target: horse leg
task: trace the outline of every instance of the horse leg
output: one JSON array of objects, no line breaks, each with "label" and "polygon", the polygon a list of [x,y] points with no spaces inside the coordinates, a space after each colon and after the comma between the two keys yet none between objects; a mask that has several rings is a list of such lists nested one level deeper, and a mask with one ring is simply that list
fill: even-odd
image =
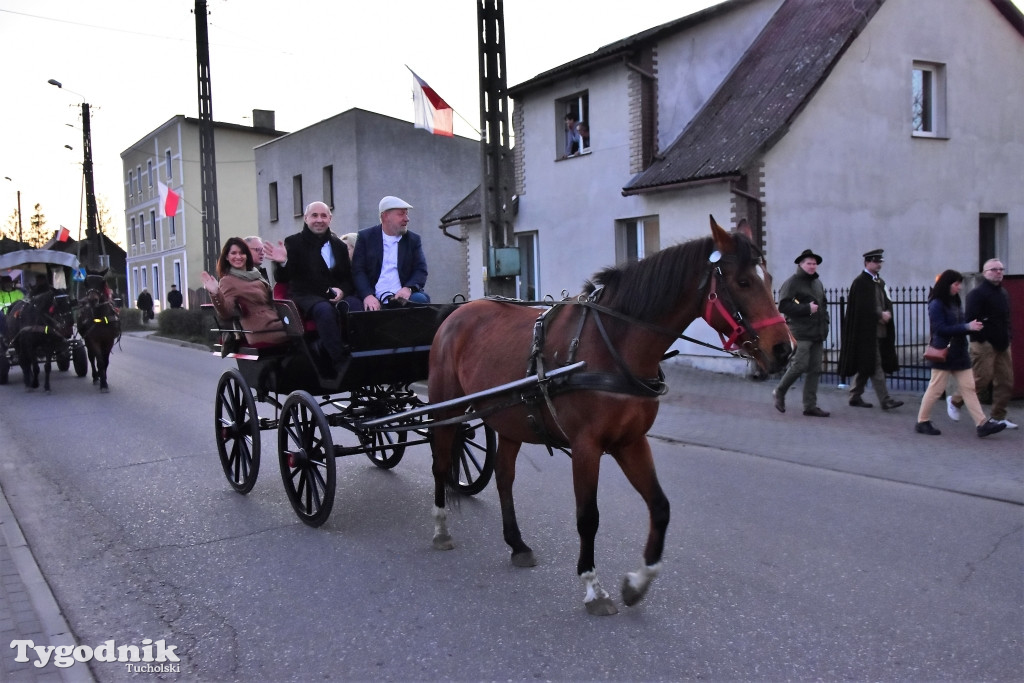
[{"label": "horse leg", "polygon": [[595,561],[595,540],[599,524],[599,512],[597,504],[597,488],[599,476],[601,451],[595,448],[581,448],[575,444],[572,450],[572,461],[573,481],[576,504],[577,529],[580,539],[580,548],[577,569],[578,574],[585,587],[584,603],[588,613],[597,616],[615,615],[618,611],[608,593],[603,589],[597,577]]},{"label": "horse leg", "polygon": [[643,599],[653,580],[660,572],[665,536],[670,516],[670,504],[658,482],[648,439],[644,438],[622,449],[612,453],[626,477],[647,503],[649,514],[649,531],[644,553],[644,565],[639,571],[626,573],[622,585],[622,596],[626,606],[633,606]]},{"label": "horse leg", "polygon": [[110,349],[100,349],[97,361],[100,378],[100,391],[105,392],[109,391],[107,379],[107,373],[109,365],[109,359]]},{"label": "horse leg", "polygon": [[97,353],[91,341],[86,344],[87,354],[90,366],[90,370],[93,384],[99,383],[100,378],[100,374],[98,366]]},{"label": "horse leg", "polygon": [[45,360],[43,364],[44,372],[44,390],[47,394],[51,391],[50,380],[52,360],[51,360],[55,350],[53,346],[50,346],[46,354]]},{"label": "horse leg", "polygon": [[434,507],[432,513],[434,525],[434,532],[432,543],[434,550],[450,550],[455,547],[447,527],[446,497],[448,488],[450,488],[450,473],[452,465],[452,449],[454,445],[455,426],[437,427],[431,431],[432,461],[432,471],[435,483]]},{"label": "horse leg", "polygon": [[522,443],[499,435],[494,472],[496,486],[499,495],[504,539],[512,550],[511,561],[515,567],[531,567],[537,565],[532,549],[523,542],[516,516],[512,489],[514,484],[516,459]]}]

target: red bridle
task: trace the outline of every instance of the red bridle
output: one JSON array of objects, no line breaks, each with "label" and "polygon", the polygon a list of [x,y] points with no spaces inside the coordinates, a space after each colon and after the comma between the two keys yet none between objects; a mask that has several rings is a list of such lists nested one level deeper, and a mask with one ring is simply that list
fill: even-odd
[{"label": "red bridle", "polygon": [[[702,318],[714,329],[718,331],[724,351],[741,351],[736,341],[749,331],[744,324],[743,315],[734,305],[734,311],[730,312],[723,303],[717,292],[717,282],[723,276],[720,267],[712,263],[713,272],[710,278],[710,285],[706,305]],[[786,322],[782,314],[756,322],[749,328],[753,338],[744,343],[744,345],[756,344],[759,338],[756,331],[769,326]],[[728,338],[716,328],[711,320],[716,312],[731,329]]]}]

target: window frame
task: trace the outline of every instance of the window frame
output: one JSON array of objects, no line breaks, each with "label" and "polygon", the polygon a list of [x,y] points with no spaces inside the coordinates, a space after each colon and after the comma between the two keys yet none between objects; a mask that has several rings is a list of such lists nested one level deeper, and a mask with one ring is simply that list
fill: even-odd
[{"label": "window frame", "polygon": [[589,112],[589,90],[584,89],[567,96],[555,99],[555,121],[556,159],[574,158],[590,154],[592,147],[589,137],[585,148],[581,137],[580,146],[577,152],[567,155],[565,151],[566,136],[565,138],[565,118],[567,114],[572,113],[576,114],[577,130],[580,123],[585,123],[592,135],[593,128]]},{"label": "window frame", "polygon": [[656,214],[617,220],[615,230],[615,258],[616,264],[621,265],[634,262],[650,256],[661,250],[660,237],[660,218]]},{"label": "window frame", "polygon": [[292,181],[293,187],[293,217],[302,217],[304,214],[304,210],[302,186],[302,174],[293,175]]},{"label": "window frame", "polygon": [[913,137],[930,138],[947,138],[946,103],[946,69],[945,64],[915,60],[912,65],[911,84],[911,129]]},{"label": "window frame", "polygon": [[277,222],[279,219],[279,208],[278,187],[278,183],[275,181],[269,183],[268,186],[269,218],[270,222]]}]

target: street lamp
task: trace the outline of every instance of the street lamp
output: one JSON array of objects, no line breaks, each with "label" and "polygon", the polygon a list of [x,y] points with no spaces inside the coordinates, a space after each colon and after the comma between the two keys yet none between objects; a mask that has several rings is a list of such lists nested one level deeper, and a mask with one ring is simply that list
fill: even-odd
[{"label": "street lamp", "polygon": [[89,245],[89,262],[94,267],[98,267],[99,241],[97,232],[98,212],[94,188],[94,184],[91,139],[90,106],[83,95],[69,89],[64,88],[63,84],[55,79],[50,79],[46,82],[52,85],[82,98],[83,138],[83,171],[85,179],[87,226],[86,234]]},{"label": "street lamp", "polygon": [[[22,241],[22,225],[20,197],[20,189],[16,190],[17,196],[17,203],[18,225],[18,240],[20,244]],[[5,176],[5,180],[13,182],[12,177]]]}]

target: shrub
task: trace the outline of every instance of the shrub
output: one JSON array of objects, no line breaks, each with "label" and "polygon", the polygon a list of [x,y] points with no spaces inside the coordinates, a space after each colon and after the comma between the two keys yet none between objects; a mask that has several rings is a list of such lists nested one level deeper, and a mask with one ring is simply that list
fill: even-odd
[{"label": "shrub", "polygon": [[142,318],[142,311],[135,308],[121,308],[119,315],[121,327],[122,331],[135,331],[144,329]]},{"label": "shrub", "polygon": [[216,325],[213,315],[201,309],[176,308],[163,310],[157,316],[157,328],[160,335],[192,342],[211,345],[217,341],[218,336],[210,330]]}]

